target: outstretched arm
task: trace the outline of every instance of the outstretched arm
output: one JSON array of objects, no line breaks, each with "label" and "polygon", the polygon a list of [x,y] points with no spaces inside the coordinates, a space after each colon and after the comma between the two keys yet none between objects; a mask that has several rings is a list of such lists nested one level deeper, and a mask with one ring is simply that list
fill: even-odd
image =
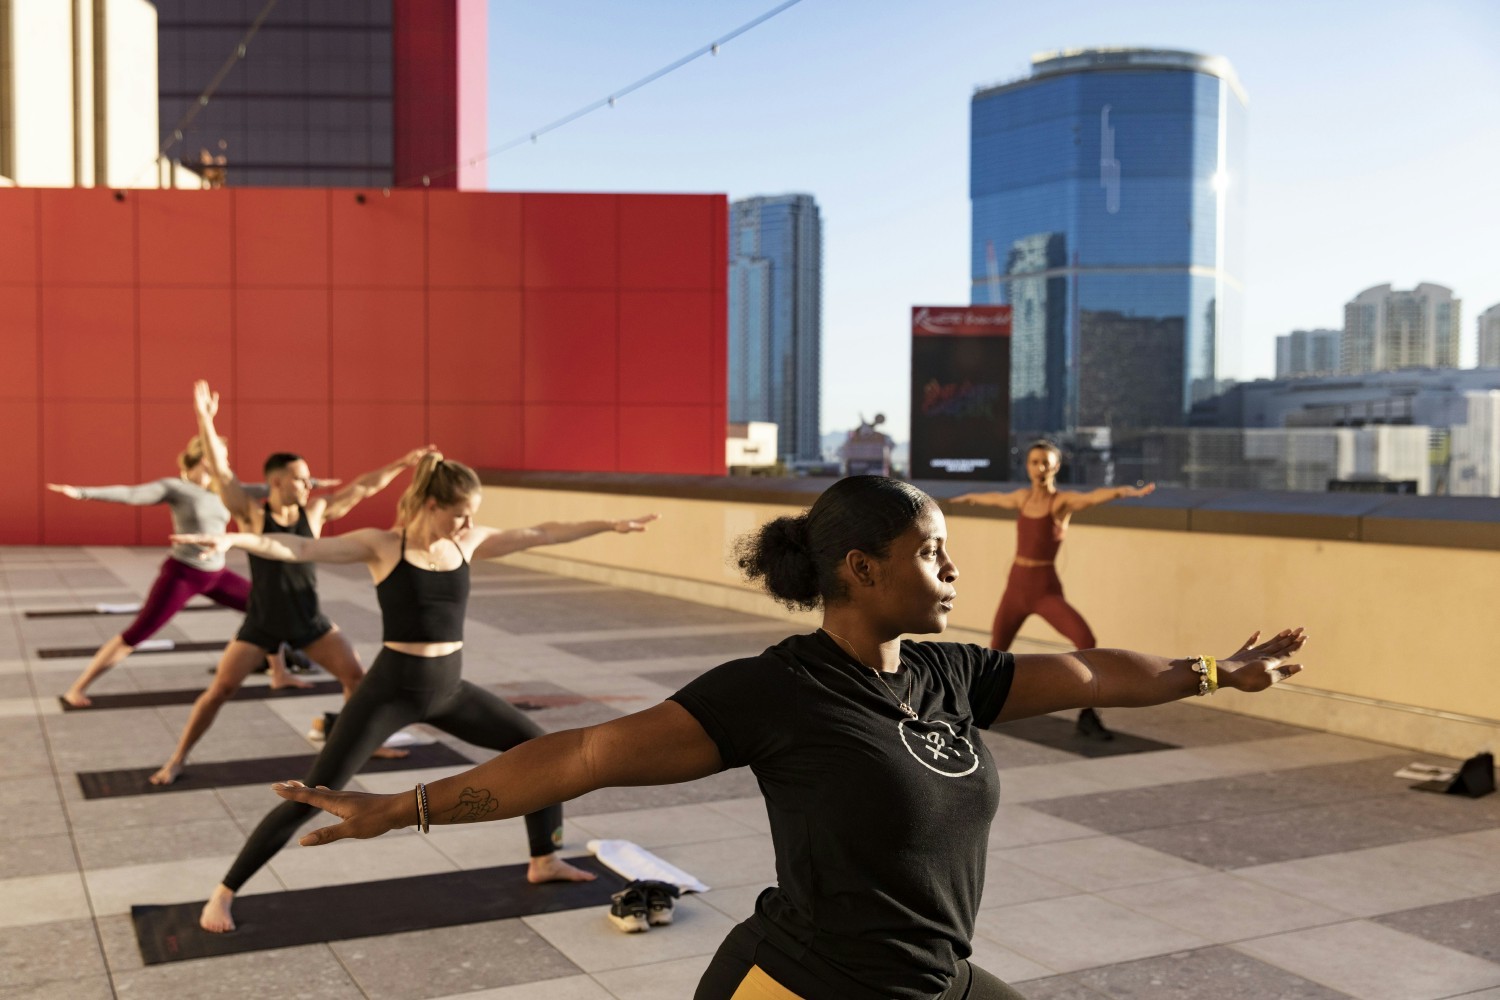
[{"label": "outstretched arm", "polygon": [[496,558],[534,546],[564,543],[609,531],[625,534],[645,531],[648,525],[660,516],[654,513],[635,518],[611,521],[606,520],[579,522],[549,522],[526,528],[500,530],[487,528],[474,529],[483,536],[474,551],[473,558],[480,559]]},{"label": "outstretched arm", "polygon": [[327,538],[312,538],[281,532],[263,535],[247,533],[209,534],[172,534],[169,539],[174,543],[200,546],[206,556],[210,551],[223,552],[231,548],[239,548],[257,556],[278,561],[344,564],[377,562],[379,542],[388,533],[380,529],[366,528]]},{"label": "outstretched arm", "polygon": [[168,491],[166,486],[161,480],[132,486],[121,485],[100,487],[79,487],[70,485],[48,483],[46,488],[74,499],[103,501],[138,506],[152,505],[164,502],[167,498]]},{"label": "outstretched arm", "polygon": [[[1201,676],[1194,668],[1195,658],[1172,659],[1117,649],[1087,649],[1065,654],[1016,655],[1013,685],[997,721],[1003,722],[1081,707],[1140,707],[1165,703],[1198,694]],[[1302,648],[1307,638],[1301,627],[1283,630],[1259,645],[1260,632],[1256,632],[1233,656],[1218,660],[1218,686],[1251,692],[1260,691],[1301,671],[1301,664],[1282,662]]]},{"label": "outstretched arm", "polygon": [[948,499],[947,503],[969,503],[1006,509],[1020,509],[1024,503],[1029,491],[1025,489],[1019,489],[1014,491],[1000,492],[983,492],[969,493]]},{"label": "outstretched arm", "polygon": [[1155,491],[1155,483],[1149,483],[1140,487],[1130,486],[1107,487],[1085,492],[1075,492],[1069,491],[1061,493],[1054,516],[1073,513],[1119,499],[1144,497]]},{"label": "outstretched arm", "polygon": [[[704,777],[723,769],[717,748],[694,717],[676,702],[667,701],[650,709],[599,725],[545,735],[528,741],[473,769],[426,785],[429,823],[433,825],[497,820],[522,815],[600,788],[677,783]],[[347,838],[365,839],[417,823],[416,797],[411,790],[386,795],[313,789],[294,781],[272,786],[281,797],[318,806],[344,821],[306,834],[299,842],[309,847]]]},{"label": "outstretched arm", "polygon": [[391,483],[402,471],[416,465],[424,455],[436,449],[432,444],[413,450],[383,467],[361,475],[328,498],[314,501],[309,507],[309,517],[319,517],[322,523],[333,521],[347,514],[362,501],[378,493]]},{"label": "outstretched arm", "polygon": [[216,483],[221,500],[234,517],[243,525],[251,520],[252,499],[245,491],[231,468],[227,446],[217,432],[214,423],[219,407],[219,394],[211,390],[205,379],[194,382],[193,401],[205,465],[211,477]]}]

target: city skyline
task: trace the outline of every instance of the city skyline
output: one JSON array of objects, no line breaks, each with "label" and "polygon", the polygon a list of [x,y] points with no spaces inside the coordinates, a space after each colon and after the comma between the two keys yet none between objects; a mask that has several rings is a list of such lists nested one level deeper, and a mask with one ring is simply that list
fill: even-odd
[{"label": "city skyline", "polygon": [[[1484,112],[1485,95],[1500,92],[1500,67],[1491,55],[1500,36],[1500,12],[1478,1],[1436,4],[1415,17],[1406,5],[1335,3],[1308,9],[1286,3],[1128,6],[1073,0],[1040,10],[960,2],[925,9],[876,0],[850,19],[847,8],[806,0],[723,48],[592,116],[489,161],[489,186],[509,190],[723,191],[733,199],[803,190],[817,197],[825,218],[824,427],[852,427],[860,410],[886,412],[894,436],[905,437],[909,307],[914,303],[968,302],[968,110],[975,89],[1025,77],[1037,51],[1130,44],[1185,49],[1229,58],[1250,96],[1245,335],[1236,374],[1248,378],[1273,374],[1275,336],[1297,329],[1340,327],[1344,302],[1372,284],[1443,283],[1478,313],[1500,301],[1500,272],[1491,249],[1500,201],[1490,196],[1489,166],[1500,156],[1500,125]],[[727,0],[711,6],[649,0],[624,10],[596,0],[562,0],[544,9],[496,2],[491,9],[490,137],[496,146],[639,78],[769,9],[764,0]],[[1473,322],[1464,327],[1461,364],[1474,363]],[[1396,54],[1369,60],[1393,38],[1403,40]]]}]

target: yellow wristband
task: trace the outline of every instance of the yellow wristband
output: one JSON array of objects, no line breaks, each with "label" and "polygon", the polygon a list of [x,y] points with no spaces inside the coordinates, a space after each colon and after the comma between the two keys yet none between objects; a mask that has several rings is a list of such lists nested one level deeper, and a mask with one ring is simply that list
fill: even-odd
[{"label": "yellow wristband", "polygon": [[1207,694],[1213,694],[1219,686],[1217,672],[1217,662],[1215,657],[1211,656],[1201,656],[1200,659],[1205,663],[1206,667]]}]

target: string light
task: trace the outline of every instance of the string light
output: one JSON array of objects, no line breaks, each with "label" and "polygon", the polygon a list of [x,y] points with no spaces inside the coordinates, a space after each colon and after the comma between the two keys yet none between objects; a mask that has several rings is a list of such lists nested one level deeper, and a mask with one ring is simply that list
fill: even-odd
[{"label": "string light", "polygon": [[171,137],[160,148],[153,164],[144,165],[132,181],[132,186],[146,170],[160,163],[175,144],[183,140],[185,129],[203,108],[207,106],[217,88],[232,70],[236,64],[247,56],[249,45],[280,0],[267,0],[265,5],[212,79],[171,132]]},{"label": "string light", "polygon": [[[605,97],[584,106],[550,123],[522,134],[511,140],[468,159],[467,163],[472,166],[522,145],[537,143],[540,137],[547,133],[563,127],[601,108],[614,108],[619,99],[661,78],[706,55],[717,56],[722,45],[747,32],[794,6],[802,0],[788,0],[736,28],[727,34]],[[430,171],[421,178],[424,183],[455,173],[465,161],[461,159],[453,165],[438,171]],[[396,186],[405,186],[400,181]]]}]

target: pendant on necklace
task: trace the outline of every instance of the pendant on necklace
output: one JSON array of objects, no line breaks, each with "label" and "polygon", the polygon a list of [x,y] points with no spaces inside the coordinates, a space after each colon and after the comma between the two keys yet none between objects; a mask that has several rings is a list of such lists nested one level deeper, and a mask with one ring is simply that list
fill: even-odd
[{"label": "pendant on necklace", "polygon": [[919,721],[918,715],[906,702],[898,702],[899,708],[913,721]]}]

